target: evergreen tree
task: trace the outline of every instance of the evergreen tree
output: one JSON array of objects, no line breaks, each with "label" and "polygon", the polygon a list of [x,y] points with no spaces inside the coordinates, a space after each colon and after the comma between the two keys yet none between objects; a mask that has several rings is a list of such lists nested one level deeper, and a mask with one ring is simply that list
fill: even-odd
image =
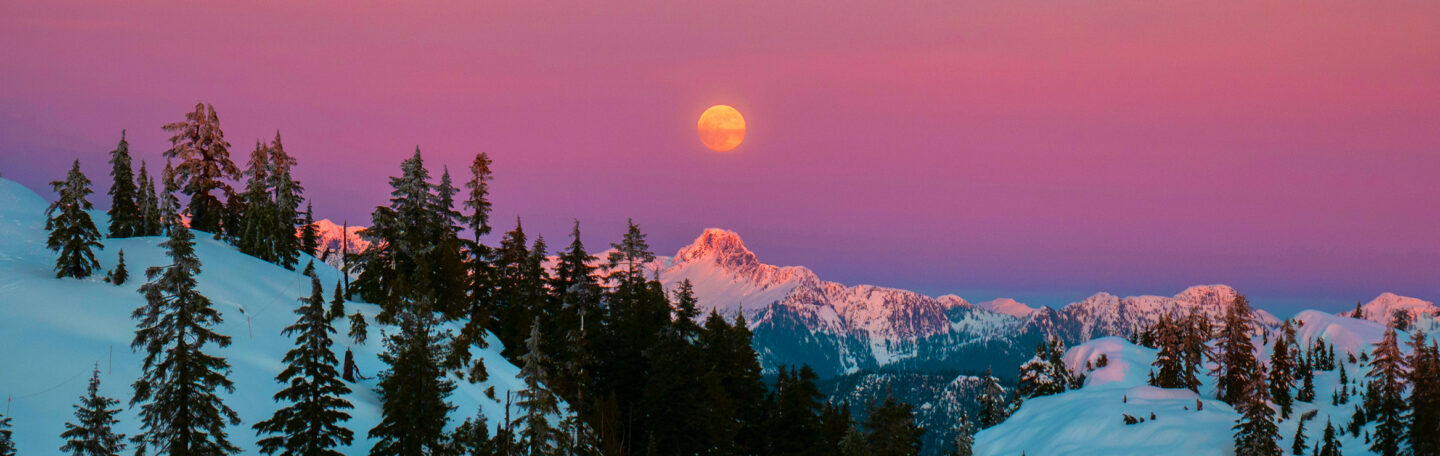
[{"label": "evergreen tree", "polygon": [[656,260],[638,226],[631,220],[627,220],[628,227],[625,235],[621,242],[612,244],[613,251],[608,255],[606,267],[608,280],[618,284],[632,284],[645,282],[643,265]]},{"label": "evergreen tree", "polygon": [[1303,402],[1312,402],[1315,398],[1315,391],[1313,365],[1308,361],[1302,358],[1298,368],[1300,377],[1301,385],[1296,395],[1295,400]]},{"label": "evergreen tree", "polygon": [[1306,420],[1302,419],[1299,421],[1295,435],[1292,441],[1292,454],[1303,456],[1309,447],[1306,442],[1305,427]]},{"label": "evergreen tree", "polygon": [[160,201],[155,190],[155,183],[148,173],[146,164],[143,160],[137,178],[137,185],[139,189],[137,200],[140,216],[139,236],[158,236],[162,234]]},{"label": "evergreen tree", "polygon": [[1241,402],[1237,403],[1237,410],[1242,414],[1235,427],[1235,456],[1277,456],[1283,453],[1277,443],[1280,438],[1277,426],[1274,421],[1274,410],[1270,408],[1264,365],[1257,365],[1255,375],[1239,390]]},{"label": "evergreen tree", "polygon": [[987,429],[1001,423],[1008,418],[1008,408],[1004,390],[1001,386],[998,379],[992,375],[988,367],[983,377],[984,385],[978,400],[980,404],[979,423],[980,429]]},{"label": "evergreen tree", "polygon": [[549,363],[541,347],[542,336],[540,322],[537,317],[530,326],[530,333],[526,341],[526,353],[523,358],[523,366],[520,374],[525,384],[525,388],[517,392],[518,399],[517,404],[521,412],[514,424],[523,425],[519,435],[523,453],[530,456],[540,456],[559,455],[557,449],[563,436],[549,424],[548,416],[559,415],[558,400],[545,385],[546,378],[544,366]]},{"label": "evergreen tree", "polygon": [[175,171],[168,160],[162,174],[163,187],[164,193],[160,200],[160,223],[163,235],[168,235],[172,227],[183,223],[181,216],[180,204],[176,193],[180,191],[180,184]]},{"label": "evergreen tree", "polygon": [[446,379],[438,364],[443,355],[439,341],[440,337],[433,332],[434,322],[430,310],[423,307],[397,314],[401,331],[387,338],[387,349],[380,358],[391,367],[381,374],[378,391],[381,402],[381,420],[367,435],[377,441],[368,454],[372,456],[417,456],[436,453],[444,448],[446,427],[449,412],[454,408],[446,401],[455,385]]},{"label": "evergreen tree", "polygon": [[1350,314],[1351,318],[1360,319],[1367,319],[1361,302],[1357,301],[1355,309]]},{"label": "evergreen tree", "polygon": [[1343,456],[1340,450],[1341,445],[1336,436],[1336,432],[1332,422],[1327,422],[1327,426],[1324,431],[1322,441],[1318,447],[1318,456]]},{"label": "evergreen tree", "polygon": [[1373,401],[1367,400],[1367,413],[1377,423],[1370,449],[1385,456],[1397,456],[1406,445],[1407,425],[1405,421],[1406,405],[1403,395],[1405,388],[1404,379],[1407,375],[1407,361],[1399,349],[1396,332],[1394,326],[1389,326],[1380,342],[1376,344],[1373,352],[1371,369],[1367,376],[1370,380],[1368,390],[1376,396]]},{"label": "evergreen tree", "polygon": [[224,428],[227,422],[232,425],[240,424],[238,415],[223,403],[216,390],[233,391],[233,384],[226,376],[229,370],[228,361],[205,352],[210,344],[221,348],[230,345],[231,339],[214,331],[223,321],[208,299],[194,288],[201,265],[195,254],[192,234],[185,225],[177,223],[169,228],[170,238],[162,244],[172,261],[172,265],[151,267],[145,272],[149,281],[138,289],[147,301],[131,315],[139,321],[131,349],[145,349],[142,377],[133,384],[134,395],[130,403],[132,407],[139,404],[143,434],[137,438],[142,451],[152,446],[158,454],[181,455],[214,455],[234,453],[239,450],[228,441]]},{"label": "evergreen tree", "polygon": [[1217,377],[1217,398],[1237,407],[1245,401],[1244,395],[1247,387],[1257,370],[1258,364],[1254,357],[1254,347],[1250,338],[1252,313],[1247,299],[1242,295],[1237,295],[1226,311],[1224,325],[1221,329],[1213,356],[1216,366],[1211,372]]},{"label": "evergreen tree", "polygon": [[968,413],[963,411],[954,432],[955,438],[950,456],[974,456],[972,447],[974,442],[974,432],[973,425],[970,420]]},{"label": "evergreen tree", "polygon": [[457,427],[450,440],[443,454],[457,456],[490,456],[498,454],[498,449],[491,439],[486,418],[483,414],[478,413],[474,418],[468,418]]},{"label": "evergreen tree", "polygon": [[273,233],[270,238],[274,243],[274,249],[278,259],[277,264],[292,270],[298,261],[298,255],[302,248],[296,228],[303,220],[299,210],[300,204],[304,199],[302,195],[303,189],[298,180],[294,179],[292,173],[298,161],[284,150],[279,131],[267,149],[270,155],[269,162],[272,169],[269,187],[273,191],[274,211],[275,215],[274,224],[269,228]]},{"label": "evergreen tree", "polygon": [[118,252],[118,257],[116,267],[108,276],[109,282],[116,285],[124,284],[128,279],[128,270],[127,270],[124,258],[124,252],[123,249]]},{"label": "evergreen tree", "polygon": [[66,442],[59,450],[78,456],[115,456],[125,449],[124,435],[115,433],[112,428],[119,421],[116,415],[122,410],[116,406],[119,400],[100,395],[99,390],[100,380],[98,364],[93,371],[86,394],[81,397],[81,402],[74,405],[77,424],[67,422],[61,437]]},{"label": "evergreen tree", "polygon": [[100,266],[94,255],[94,249],[104,249],[100,242],[101,236],[86,210],[92,209],[92,204],[85,198],[91,193],[90,182],[80,170],[79,161],[75,160],[65,180],[51,182],[51,186],[59,196],[58,200],[51,204],[46,211],[47,216],[46,229],[51,231],[46,244],[48,248],[59,253],[55,268],[57,278],[65,277],[84,278],[89,276]]},{"label": "evergreen tree", "polygon": [[1294,346],[1295,331],[1289,319],[1283,323],[1281,334],[1276,340],[1271,356],[1270,364],[1269,392],[1273,401],[1280,409],[1281,420],[1288,419],[1292,410],[1293,399],[1291,393],[1295,383]]},{"label": "evergreen tree", "polygon": [[822,407],[820,422],[821,426],[821,447],[816,449],[815,453],[820,455],[837,456],[842,454],[841,443],[855,424],[851,416],[848,403],[835,404],[826,402]]},{"label": "evergreen tree", "polygon": [[865,424],[867,429],[866,442],[872,454],[878,456],[914,456],[919,454],[922,446],[922,437],[925,430],[914,423],[914,415],[911,405],[896,401],[893,397],[887,397],[879,407],[871,407]]},{"label": "evergreen tree", "polygon": [[1395,310],[1392,316],[1390,324],[1400,331],[1409,331],[1412,320],[1412,316],[1408,310],[1403,308]]},{"label": "evergreen tree", "polygon": [[236,236],[238,250],[262,260],[274,263],[279,261],[278,243],[275,237],[277,231],[272,228],[278,223],[278,214],[273,195],[273,166],[269,149],[265,144],[257,140],[255,148],[251,154],[244,174],[247,178],[245,190],[240,201],[244,208],[239,227],[231,227],[230,232]]},{"label": "evergreen tree", "polygon": [[1411,386],[1411,390],[1407,405],[1411,411],[1408,433],[1413,453],[1417,455],[1432,454],[1440,454],[1440,349],[1433,345],[1425,346],[1425,336],[1419,331],[1415,331],[1409,344],[1412,351],[1410,363],[1411,369],[1408,379]]},{"label": "evergreen tree", "polygon": [[338,279],[333,291],[333,296],[330,302],[330,306],[326,314],[326,318],[332,322],[346,316],[345,305],[345,301],[342,289],[342,284]]},{"label": "evergreen tree", "polygon": [[1020,397],[1028,398],[1056,394],[1064,391],[1065,386],[1052,376],[1052,367],[1048,359],[1050,351],[1048,344],[1043,341],[1038,344],[1033,357],[1028,361],[1020,366],[1018,378],[1017,393]]},{"label": "evergreen tree", "polygon": [[523,354],[524,340],[528,333],[531,322],[541,315],[545,295],[539,271],[531,266],[532,256],[521,221],[517,218],[515,228],[504,235],[494,261],[496,288],[496,335],[505,347],[501,353],[510,359],[516,359]]},{"label": "evergreen tree", "polygon": [[358,310],[349,316],[350,324],[350,329],[347,335],[356,345],[363,345],[367,338],[368,326],[363,315]]},{"label": "evergreen tree", "polygon": [[12,418],[0,414],[0,456],[16,456],[17,449],[13,439],[12,422]]},{"label": "evergreen tree", "polygon": [[128,143],[125,138],[125,131],[122,130],[122,137],[115,150],[111,151],[111,168],[112,185],[108,193],[112,201],[111,209],[107,213],[110,219],[109,234],[111,238],[121,238],[141,235],[143,231],[143,224],[137,199],[141,198],[135,183],[132,167],[132,161],[128,149]]},{"label": "evergreen tree", "polygon": [[379,206],[372,213],[371,226],[359,232],[361,237],[371,245],[355,259],[360,272],[351,289],[367,302],[378,304],[382,308],[377,320],[383,323],[393,323],[400,311],[407,310],[429,293],[422,285],[428,281],[421,265],[423,261],[422,252],[429,251],[434,242],[426,223],[431,217],[429,212],[432,205],[431,185],[418,147],[415,154],[401,163],[401,176],[391,178],[392,196],[389,206]]},{"label": "evergreen tree", "polygon": [[162,129],[173,134],[170,139],[171,147],[164,153],[167,158],[178,158],[180,162],[174,169],[175,177],[184,184],[181,189],[189,198],[188,212],[191,218],[190,228],[217,234],[221,233],[221,224],[226,212],[221,200],[212,193],[218,190],[227,195],[233,191],[225,179],[238,179],[239,171],[229,157],[229,144],[225,139],[213,106],[203,103],[197,103],[195,110],[185,115],[185,120],[165,125]]},{"label": "evergreen tree", "polygon": [[555,299],[559,304],[559,312],[555,319],[559,334],[556,338],[563,348],[557,352],[555,362],[560,375],[555,389],[560,395],[573,403],[582,400],[583,390],[586,381],[584,373],[591,362],[591,343],[600,332],[602,312],[601,303],[602,290],[594,274],[595,267],[591,265],[597,259],[587,252],[581,240],[578,220],[575,221],[571,235],[572,241],[568,248],[559,254],[550,288],[556,295]]},{"label": "evergreen tree", "polygon": [[345,410],[353,407],[344,397],[352,391],[341,380],[336,367],[338,361],[332,349],[331,334],[335,332],[325,306],[322,287],[318,277],[311,275],[311,293],[308,298],[300,297],[301,305],[294,311],[299,316],[296,323],[284,329],[282,335],[295,337],[295,347],[288,352],[282,361],[287,365],[276,377],[277,382],[287,386],[273,396],[276,401],[291,404],[276,411],[271,418],[253,425],[258,435],[271,435],[259,440],[257,444],[263,453],[301,456],[340,455],[336,447],[353,442],[353,432],[341,424],[351,417]]},{"label": "evergreen tree", "polygon": [[1154,328],[1158,351],[1156,359],[1152,364],[1157,370],[1152,385],[1163,388],[1185,388],[1189,386],[1183,377],[1185,368],[1184,333],[1180,326],[1170,318],[1169,314],[1162,314]]},{"label": "evergreen tree", "polygon": [[1182,353],[1181,383],[1191,390],[1198,393],[1200,385],[1201,370],[1204,368],[1205,356],[1207,352],[1207,343],[1211,336],[1211,327],[1208,317],[1200,313],[1197,307],[1191,307],[1183,328]]},{"label": "evergreen tree", "polygon": [[1067,350],[1064,342],[1057,336],[1051,335],[1050,338],[1048,357],[1048,363],[1050,367],[1050,375],[1054,380],[1056,385],[1054,390],[1056,394],[1060,393],[1072,388],[1072,385],[1076,385],[1077,380],[1071,373],[1064,360],[1065,353]]},{"label": "evergreen tree", "polygon": [[729,449],[733,453],[752,454],[761,450],[764,387],[761,381],[761,369],[751,344],[751,336],[742,316],[737,314],[735,326],[731,326],[717,313],[712,310],[704,325],[698,345],[698,351],[708,369],[703,385],[716,385],[714,393],[706,396],[704,408],[712,418],[713,426],[707,430],[711,433],[708,440],[721,449]]},{"label": "evergreen tree", "polygon": [[463,243],[466,254],[464,259],[468,292],[466,304],[457,306],[455,316],[465,318],[464,324],[454,340],[447,365],[457,369],[462,365],[469,364],[466,375],[473,382],[481,381],[488,376],[482,362],[469,363],[472,347],[484,349],[488,346],[485,337],[486,329],[499,330],[495,323],[495,273],[491,264],[493,249],[481,242],[481,237],[490,233],[489,216],[492,206],[489,200],[488,181],[492,179],[489,168],[490,160],[485,153],[479,153],[470,167],[473,176],[466,186],[469,191],[463,205],[471,210],[471,214],[460,218],[475,237]]},{"label": "evergreen tree", "polygon": [[822,395],[815,384],[816,374],[807,366],[803,366],[799,369],[781,369],[774,391],[770,399],[767,423],[768,433],[767,438],[771,454],[801,454],[808,449],[820,447],[821,442],[820,412]]},{"label": "evergreen tree", "polygon": [[319,239],[313,215],[313,208],[311,204],[307,203],[300,236],[301,252],[306,255],[315,256],[319,255]]}]

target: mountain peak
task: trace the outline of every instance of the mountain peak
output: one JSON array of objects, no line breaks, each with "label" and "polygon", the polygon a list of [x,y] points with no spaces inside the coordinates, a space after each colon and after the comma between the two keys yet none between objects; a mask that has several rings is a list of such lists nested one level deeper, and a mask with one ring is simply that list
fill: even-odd
[{"label": "mountain peak", "polygon": [[1038,309],[1034,308],[1010,298],[999,298],[976,304],[976,306],[990,311],[1009,315],[1022,318],[1029,315]]},{"label": "mountain peak", "polygon": [[754,253],[747,248],[738,234],[732,231],[718,228],[707,228],[695,241],[679,250],[675,256],[676,262],[685,263],[709,259],[722,266],[734,269],[757,266],[759,262]]},{"label": "mountain peak", "polygon": [[[1423,314],[1433,314],[1440,313],[1440,309],[1434,303],[1420,299],[1387,292],[1381,294],[1371,301],[1363,305],[1362,309],[1365,313],[1364,318],[1384,324],[1389,322],[1395,312],[1401,310],[1406,310],[1413,318]],[[1353,311],[1342,312],[1341,315],[1353,317]]]}]

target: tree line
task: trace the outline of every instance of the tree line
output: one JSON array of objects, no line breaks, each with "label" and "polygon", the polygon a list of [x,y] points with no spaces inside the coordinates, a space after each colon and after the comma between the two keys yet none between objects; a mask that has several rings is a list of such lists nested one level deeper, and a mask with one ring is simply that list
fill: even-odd
[{"label": "tree line", "polygon": [[[864,424],[852,419],[849,405],[824,402],[808,365],[782,369],[772,383],[763,378],[744,315],[703,314],[689,281],[669,291],[646,268],[655,258],[640,227],[632,221],[607,258],[593,257],[581,241],[579,221],[553,263],[544,238],[529,239],[519,219],[494,247],[483,240],[491,231],[491,160],[484,152],[473,157],[466,182],[458,186],[445,166],[434,181],[418,147],[390,180],[391,200],[372,211],[370,227],[359,233],[372,247],[342,262],[345,276],[355,276],[353,284],[336,283],[329,303],[310,262],[311,294],[298,297],[297,320],[282,333],[296,342],[275,380],[283,385],[273,417],[253,424],[261,451],[270,454],[332,454],[353,443],[356,431],[347,428],[354,375],[350,351],[343,364],[332,348],[337,323],[349,320],[348,337],[363,344],[370,326],[361,312],[347,313],[346,300],[378,305],[377,323],[384,325],[382,361],[388,366],[376,379],[382,420],[365,435],[374,441],[370,455],[729,455],[918,455],[924,430],[915,425],[912,406],[891,399],[870,405]],[[234,391],[228,362],[213,352],[230,344],[230,337],[216,331],[223,317],[195,286],[202,265],[194,249],[195,232],[207,233],[252,256],[292,269],[318,252],[312,216],[293,171],[298,161],[286,152],[278,132],[271,142],[258,141],[243,172],[232,162],[214,107],[201,103],[181,121],[163,126],[172,135],[159,193],[143,162],[136,177],[124,134],[111,156],[112,176],[109,237],[160,236],[170,264],[148,268],[140,289],[146,302],[132,313],[137,326],[131,349],[144,353],[142,376],[133,383],[129,406],[139,410],[141,433],[129,437],[113,434],[118,401],[100,395],[98,372],[77,408],[64,451],[79,455],[117,454],[129,445],[138,454],[232,454],[238,452],[226,429],[242,423],[222,397]],[[75,161],[65,180],[52,183],[60,198],[47,209],[48,247],[57,252],[56,277],[88,277],[101,269],[93,254],[104,238],[88,215],[90,184]],[[459,383],[484,383],[490,375],[476,350],[488,349],[486,333],[498,339],[503,357],[521,368],[522,389],[492,400],[504,403],[505,417],[458,410],[448,400]],[[0,420],[0,456],[13,451],[7,417]],[[106,279],[121,284],[128,276],[122,257]],[[228,183],[244,176],[245,188],[239,192]],[[969,454],[968,442],[953,451]],[[456,424],[451,415],[470,416]]]}]

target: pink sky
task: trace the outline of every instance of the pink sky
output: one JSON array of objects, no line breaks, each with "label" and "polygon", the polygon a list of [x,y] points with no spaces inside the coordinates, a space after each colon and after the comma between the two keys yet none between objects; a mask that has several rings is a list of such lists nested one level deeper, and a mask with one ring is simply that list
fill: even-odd
[{"label": "pink sky", "polygon": [[[1010,295],[1038,304],[1062,304],[1101,290],[1124,294],[1173,294],[1188,284],[1228,283],[1282,314],[1301,306],[1339,308],[1388,290],[1435,301],[1440,290],[1440,1],[1274,1],[558,2],[93,2],[10,0],[0,6],[0,174],[39,189],[78,156],[93,179],[106,185],[104,158],[125,128],[139,157],[156,162],[165,145],[161,124],[179,119],[199,99],[215,104],[239,162],[255,140],[281,130],[320,216],[362,223],[389,192],[384,182],[418,143],[431,164],[463,169],[474,152],[488,151],[496,161],[497,216],[506,228],[515,214],[555,245],[562,244],[572,218],[579,218],[596,250],[619,235],[628,216],[642,223],[658,251],[667,255],[710,225],[735,229],[766,262],[808,265],[827,278],[960,294],[975,301]],[[750,127],[745,144],[730,154],[709,153],[695,138],[695,118],[711,104],[729,104],[744,112]]]}]

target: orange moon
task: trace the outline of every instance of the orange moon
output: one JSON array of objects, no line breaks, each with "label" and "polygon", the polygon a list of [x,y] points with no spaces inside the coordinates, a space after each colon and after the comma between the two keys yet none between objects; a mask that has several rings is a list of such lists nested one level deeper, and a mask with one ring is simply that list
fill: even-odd
[{"label": "orange moon", "polygon": [[699,118],[697,129],[700,141],[707,147],[715,151],[722,152],[733,150],[741,144],[744,138],[746,129],[745,121],[739,111],[729,105],[715,105],[705,110]]}]

